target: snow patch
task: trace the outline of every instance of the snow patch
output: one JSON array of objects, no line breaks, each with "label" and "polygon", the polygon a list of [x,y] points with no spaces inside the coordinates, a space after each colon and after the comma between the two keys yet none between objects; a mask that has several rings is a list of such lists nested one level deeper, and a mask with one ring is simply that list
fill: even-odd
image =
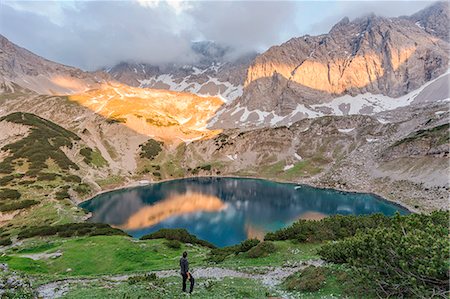
[{"label": "snow patch", "polygon": [[338,129],[339,132],[344,133],[348,133],[354,130],[356,128],[348,128],[346,129]]},{"label": "snow patch", "polygon": [[[163,74],[145,79],[141,80],[138,79],[141,88],[152,87],[157,86],[158,83],[167,85],[169,90],[180,92],[188,92],[193,93],[199,96],[215,96],[221,98],[224,102],[228,102],[232,101],[243,94],[243,85],[234,85],[227,81],[220,81],[218,78],[209,76],[206,82],[201,84],[196,81],[196,77],[191,77],[200,75],[208,71],[208,70],[216,72],[220,68],[220,64],[214,64],[208,68],[200,69],[196,67],[186,66],[186,68],[192,69],[192,73],[183,78],[174,78],[172,74]],[[219,86],[224,86],[224,88],[218,88],[218,92],[208,93],[199,93],[205,85],[210,85],[212,84]]]},{"label": "snow patch", "polygon": [[382,118],[377,118],[377,121],[382,124],[384,124],[391,123],[389,121]]},{"label": "snow patch", "polygon": [[290,165],[286,165],[283,169],[283,171],[286,171],[293,168],[294,166],[294,164],[288,164]]},{"label": "snow patch", "polygon": [[302,160],[302,157],[296,153],[294,153],[294,157],[299,160]]},{"label": "snow patch", "polygon": [[[249,110],[245,107],[236,106],[231,114],[232,115],[244,109],[245,109],[245,115],[255,112],[259,115],[258,125],[263,124],[268,117],[272,116],[269,125],[272,127],[295,122],[303,118],[315,118],[327,115],[335,115],[339,116],[348,115],[372,115],[380,112],[392,110],[410,105],[422,91],[422,90],[435,81],[449,74],[450,70],[433,80],[428,82],[417,89],[401,97],[394,98],[380,94],[375,94],[367,93],[354,96],[346,95],[335,98],[329,102],[325,103],[310,105],[299,104],[292,112],[285,116],[281,116],[272,111],[271,112],[256,110]],[[383,124],[389,122],[381,118],[377,120]],[[441,102],[450,102],[450,98],[439,101]],[[321,112],[329,110],[330,113]]]},{"label": "snow patch", "polygon": [[420,23],[420,21],[416,22],[415,25],[421,29],[423,29],[424,31],[425,27]]},{"label": "snow patch", "polygon": [[233,161],[237,159],[237,154],[233,155],[226,155],[229,159]]}]

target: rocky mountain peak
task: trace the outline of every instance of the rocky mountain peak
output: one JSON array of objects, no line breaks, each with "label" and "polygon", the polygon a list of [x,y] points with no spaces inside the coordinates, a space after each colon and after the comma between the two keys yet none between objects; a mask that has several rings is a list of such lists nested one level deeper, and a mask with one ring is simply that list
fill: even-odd
[{"label": "rocky mountain peak", "polygon": [[[329,107],[317,111],[309,107],[326,105],[334,99],[347,97],[340,105],[344,114],[351,110],[351,97],[357,97],[364,94],[381,96],[395,99],[410,93],[419,88],[429,81],[437,78],[448,70],[450,44],[447,40],[439,38],[436,33],[449,27],[449,22],[444,9],[448,4],[438,3],[411,17],[391,18],[380,17],[373,14],[351,20],[344,18],[332,28],[328,34],[317,36],[305,36],[291,39],[281,45],[272,47],[264,53],[256,57],[248,69],[242,97],[225,108],[217,119],[212,122],[217,128],[219,123],[241,126],[241,122],[262,124],[269,122],[273,125],[290,114],[295,119],[330,113],[335,108]],[[418,22],[418,18],[429,21],[435,28],[433,34]],[[357,109],[366,113],[379,108],[369,103]]]},{"label": "rocky mountain peak", "polygon": [[430,34],[438,37],[447,41],[449,41],[449,26],[450,14],[449,1],[443,2],[438,2],[408,17],[403,18],[410,20],[425,31]]}]

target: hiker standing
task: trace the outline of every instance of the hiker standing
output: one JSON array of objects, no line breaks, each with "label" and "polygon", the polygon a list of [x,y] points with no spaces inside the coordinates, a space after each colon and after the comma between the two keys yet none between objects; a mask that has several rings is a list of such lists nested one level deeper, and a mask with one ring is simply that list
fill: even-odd
[{"label": "hiker standing", "polygon": [[180,259],[180,271],[182,278],[182,291],[186,293],[186,280],[188,280],[189,278],[190,284],[190,289],[189,293],[192,293],[194,286],[194,278],[189,271],[189,263],[187,257],[187,252],[185,251]]}]

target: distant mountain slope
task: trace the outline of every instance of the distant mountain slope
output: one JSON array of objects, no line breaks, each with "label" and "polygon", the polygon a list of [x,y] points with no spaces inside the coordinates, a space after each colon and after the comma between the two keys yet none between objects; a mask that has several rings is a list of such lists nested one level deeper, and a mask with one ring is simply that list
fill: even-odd
[{"label": "distant mountain slope", "polygon": [[[162,89],[139,88],[121,84],[110,78],[108,74],[101,72],[92,73],[59,64],[45,59],[13,44],[5,38],[1,37],[0,67],[2,78],[0,86],[3,93],[3,98],[7,100],[12,97],[35,98],[30,91],[34,91],[36,94],[66,96],[61,98],[60,106],[64,107],[70,100],[90,109],[92,113],[99,114],[107,120],[124,123],[128,127],[140,134],[164,141],[168,144],[175,144],[194,139],[205,138],[218,133],[206,128],[207,122],[222,105],[223,101],[216,97],[200,96],[191,93],[170,91]],[[85,115],[84,111],[81,115],[66,115],[68,119],[82,119]],[[208,63],[212,59],[201,62]]]},{"label": "distant mountain slope", "polygon": [[40,94],[69,94],[77,92],[81,92],[98,86],[98,84],[106,78],[104,73],[89,73],[73,67],[63,65],[43,58],[29,51],[14,44],[0,34],[0,82],[4,88],[12,88],[11,82],[20,86],[34,91]]},{"label": "distant mountain slope", "polygon": [[85,107],[109,120],[121,123],[138,133],[147,136],[163,141],[167,144],[176,144],[209,137],[219,133],[206,128],[208,121],[222,105],[222,101],[214,97],[200,97],[194,94],[132,87],[117,83],[104,84],[98,89],[94,89],[84,93],[71,95],[68,99]]},{"label": "distant mountain slope", "polygon": [[242,90],[246,74],[247,68],[256,55],[253,53],[244,54],[237,57],[232,56],[231,49],[221,46],[213,42],[206,41],[193,43],[192,47],[194,52],[197,56],[197,60],[191,64],[187,65],[181,65],[174,63],[161,66],[156,66],[143,63],[131,63],[123,62],[110,68],[105,69],[115,80],[136,87],[144,87],[194,93],[203,96],[219,96],[225,101],[231,101],[242,95]]},{"label": "distant mountain slope", "polygon": [[440,38],[444,40],[449,41],[449,35],[450,31],[448,26],[450,22],[450,12],[449,5],[448,1],[444,2],[438,2],[427,9],[422,10],[406,18],[414,22],[418,26],[423,29],[427,32]]},{"label": "distant mountain slope", "polygon": [[[294,38],[279,46],[275,46],[257,57],[248,69],[243,96],[220,111],[218,117],[211,123],[216,127],[237,127],[245,123],[250,126],[281,124],[280,119],[297,112],[295,119],[310,117],[314,114],[335,114],[328,103],[337,97],[350,97],[381,98],[377,95],[399,98],[417,89],[446,72],[448,68],[450,47],[448,41],[440,38],[446,36],[438,32],[448,31],[448,3],[438,3],[410,17],[392,18],[385,18],[372,15],[350,21],[347,17],[334,26],[327,35]],[[369,114],[379,109],[379,100],[367,100],[357,113]],[[353,110],[353,99],[349,98],[337,111],[346,114],[349,110]],[[403,100],[391,99],[393,107]],[[426,23],[429,29],[422,26],[420,22]],[[304,111],[314,111],[309,114]]]}]

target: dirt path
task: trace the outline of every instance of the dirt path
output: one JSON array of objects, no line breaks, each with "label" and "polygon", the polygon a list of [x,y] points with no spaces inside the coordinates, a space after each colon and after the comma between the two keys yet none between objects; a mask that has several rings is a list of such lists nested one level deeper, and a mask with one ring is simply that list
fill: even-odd
[{"label": "dirt path", "polygon": [[[310,265],[319,266],[323,264],[323,261],[319,260],[310,260],[296,266],[290,267],[260,267],[248,268],[240,271],[231,269],[216,267],[195,268],[192,273],[195,278],[202,278],[221,279],[229,277],[232,278],[244,278],[258,280],[266,286],[273,287],[282,282],[285,278],[298,271]],[[84,279],[76,278],[71,278],[53,282],[42,285],[37,289],[40,297],[45,299],[49,298],[59,298],[69,291],[71,284],[84,283],[102,281],[115,283],[119,283],[125,281],[130,277],[137,274],[133,274],[131,275],[102,276],[97,278],[88,278]],[[160,271],[153,271],[148,273],[155,273],[159,278],[179,276],[179,270],[162,270]]]}]

